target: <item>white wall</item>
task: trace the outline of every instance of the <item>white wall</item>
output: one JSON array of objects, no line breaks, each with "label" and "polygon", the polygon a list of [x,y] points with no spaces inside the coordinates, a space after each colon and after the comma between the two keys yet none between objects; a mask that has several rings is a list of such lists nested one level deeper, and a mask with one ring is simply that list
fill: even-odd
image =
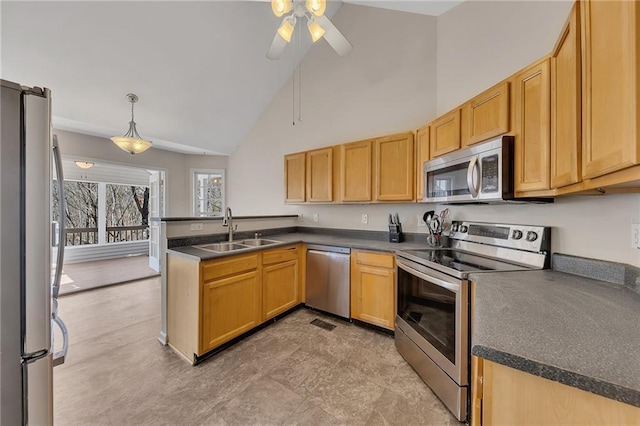
[{"label": "white wall", "polygon": [[[343,4],[332,20],[355,47],[348,57],[339,57],[323,39],[312,47],[302,61],[302,121],[292,126],[292,80],[281,89],[259,121],[229,160],[228,183],[229,205],[239,214],[309,213],[309,207],[283,206],[283,156],[287,153],[415,129],[435,116],[436,38],[436,19],[429,16],[390,11],[381,9]],[[332,222],[321,222],[322,226]]]},{"label": "white wall", "polygon": [[191,214],[190,178],[189,174],[191,168],[211,169],[227,167],[227,157],[219,156],[189,155],[151,148],[146,152],[133,156],[120,149],[108,139],[59,130],[53,132],[58,135],[61,151],[64,157],[73,160],[86,160],[93,161],[97,164],[105,163],[148,168],[154,170],[162,170],[166,172],[165,201],[165,216],[187,216]]},{"label": "white wall", "polygon": [[438,115],[445,113],[550,52],[553,48],[571,8],[573,1],[485,1],[469,0],[438,17],[437,96],[437,107]]}]

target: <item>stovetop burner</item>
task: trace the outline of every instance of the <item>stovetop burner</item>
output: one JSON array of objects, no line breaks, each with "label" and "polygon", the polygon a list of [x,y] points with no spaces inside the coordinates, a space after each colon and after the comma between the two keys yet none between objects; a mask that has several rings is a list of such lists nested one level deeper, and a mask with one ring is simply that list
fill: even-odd
[{"label": "stovetop burner", "polygon": [[410,257],[418,258],[413,260],[423,263],[424,261],[433,263],[464,273],[468,273],[482,271],[514,271],[526,269],[522,266],[484,257],[479,256],[469,253],[448,248],[439,248],[437,249],[427,249],[405,250],[401,253],[406,257]]}]

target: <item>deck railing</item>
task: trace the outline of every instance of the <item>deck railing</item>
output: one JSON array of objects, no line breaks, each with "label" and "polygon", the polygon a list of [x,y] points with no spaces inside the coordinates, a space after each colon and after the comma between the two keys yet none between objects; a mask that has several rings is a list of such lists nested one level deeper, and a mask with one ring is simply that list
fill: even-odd
[{"label": "deck railing", "polygon": [[[148,225],[139,225],[137,226],[106,227],[106,243],[129,241],[148,240]],[[66,242],[66,246],[74,246],[94,244],[98,244],[98,227],[94,228],[68,228],[65,230]]]}]

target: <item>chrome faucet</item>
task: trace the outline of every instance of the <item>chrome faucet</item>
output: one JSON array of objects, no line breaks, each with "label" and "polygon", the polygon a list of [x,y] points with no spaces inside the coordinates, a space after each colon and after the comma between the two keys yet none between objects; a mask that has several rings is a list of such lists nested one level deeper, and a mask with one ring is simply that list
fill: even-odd
[{"label": "chrome faucet", "polygon": [[236,229],[237,231],[237,225],[233,226],[233,221],[232,212],[230,207],[226,207],[225,215],[223,219],[222,225],[229,228],[228,235],[228,241],[231,242],[233,241],[233,234]]}]

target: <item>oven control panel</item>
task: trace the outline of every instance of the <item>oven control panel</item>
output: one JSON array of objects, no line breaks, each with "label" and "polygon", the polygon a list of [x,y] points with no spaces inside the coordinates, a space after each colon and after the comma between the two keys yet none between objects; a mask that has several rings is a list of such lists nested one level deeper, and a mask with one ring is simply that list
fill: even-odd
[{"label": "oven control panel", "polygon": [[550,227],[508,224],[483,223],[479,222],[453,221],[450,230],[449,238],[457,240],[469,241],[536,252],[546,251],[550,250]]}]

